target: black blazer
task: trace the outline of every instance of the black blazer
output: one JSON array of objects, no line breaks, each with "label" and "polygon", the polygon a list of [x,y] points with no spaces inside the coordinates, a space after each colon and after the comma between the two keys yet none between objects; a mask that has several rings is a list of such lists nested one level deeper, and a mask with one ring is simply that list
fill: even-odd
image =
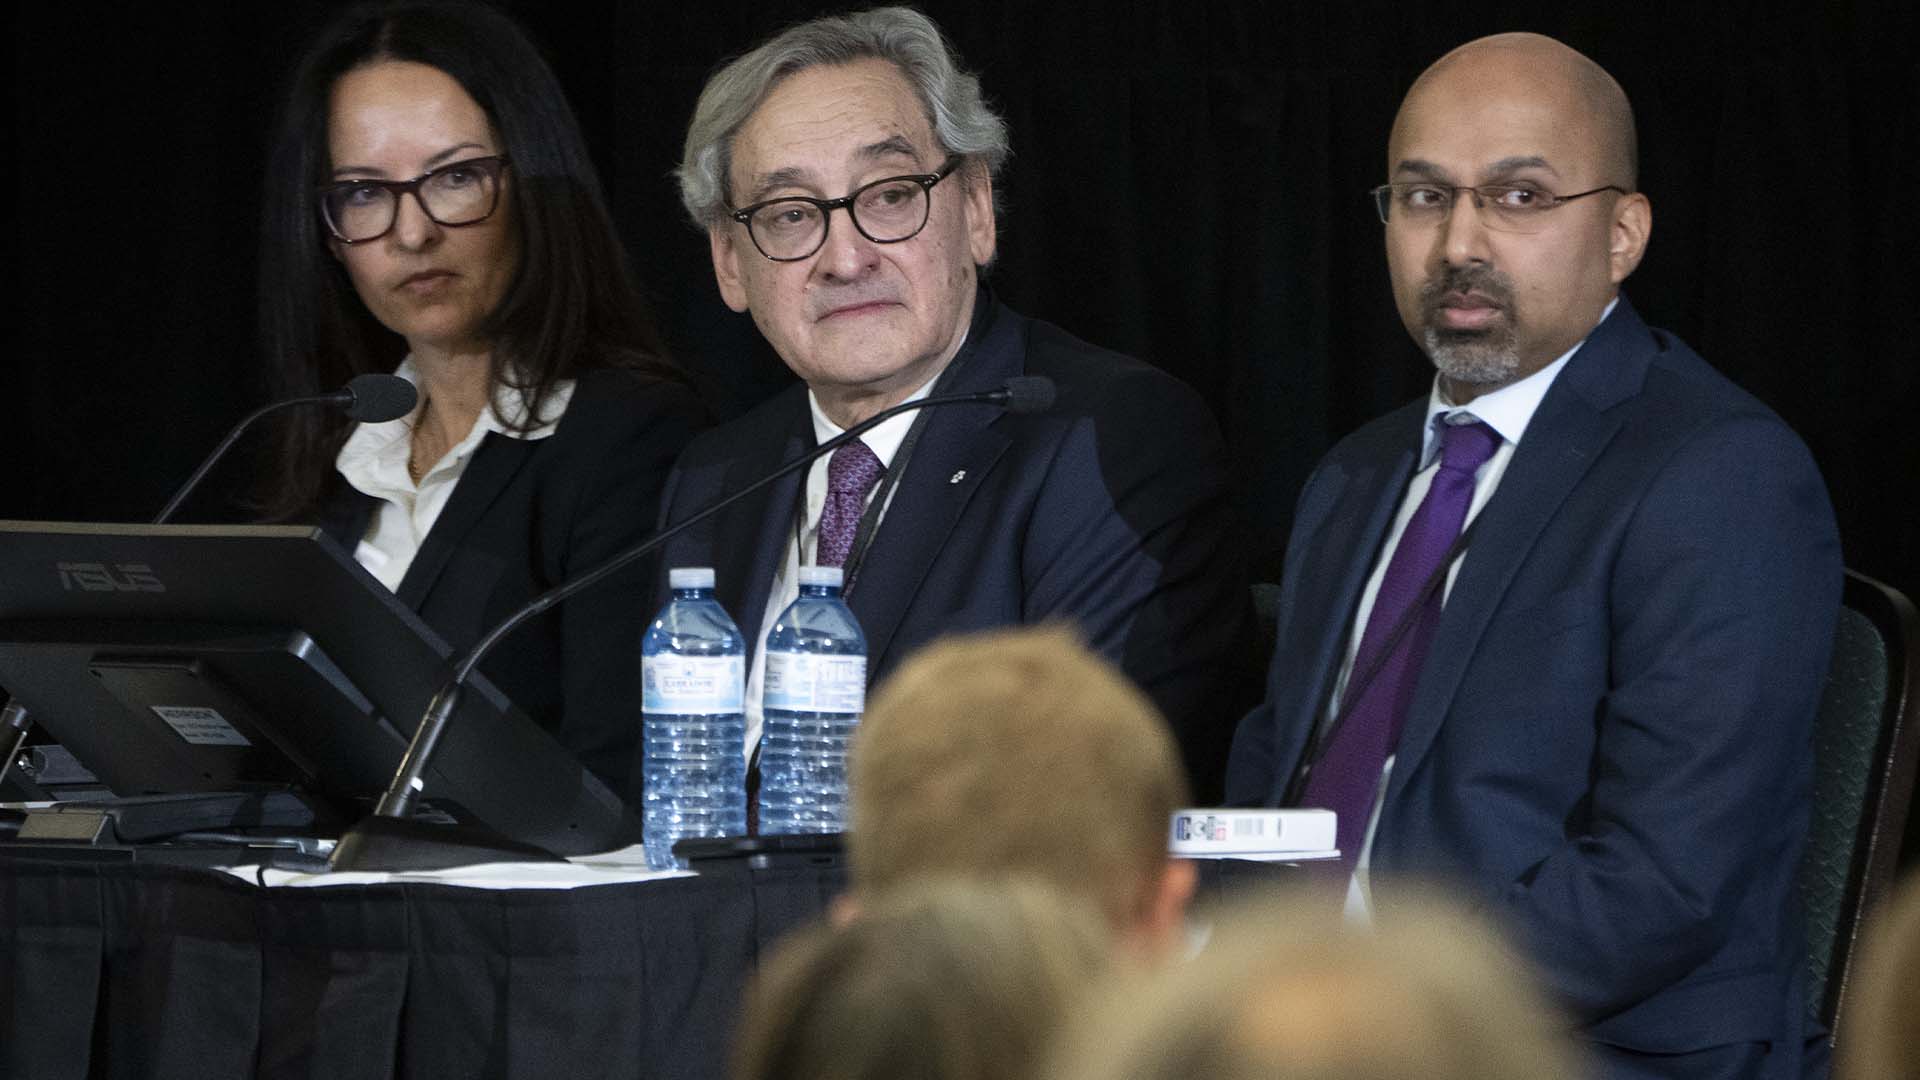
[{"label": "black blazer", "polygon": [[[967,343],[937,390],[942,394],[994,389],[1016,374],[1049,375],[1059,389],[1056,404],[1045,413],[1015,416],[987,406],[952,406],[931,411],[847,598],[869,641],[869,680],[880,680],[914,650],[943,634],[1056,619],[1068,622],[1145,690],[1171,721],[1200,799],[1217,797],[1233,721],[1248,699],[1236,699],[1231,654],[1250,614],[1245,584],[1245,547],[1229,495],[1225,452],[1210,413],[1195,392],[1154,367],[1083,343],[1054,326],[1016,314],[982,290]],[[662,566],[711,565],[717,569],[716,595],[757,650],[768,591],[788,541],[804,475],[797,473],[672,542]],[[796,385],[750,413],[695,440],[679,461],[664,499],[663,520],[676,521],[767,473],[816,444],[804,385]]]},{"label": "black blazer", "polygon": [[[674,458],[707,419],[706,409],[686,387],[624,370],[601,370],[582,375],[555,432],[541,440],[519,440],[491,432],[482,440],[396,593],[456,650],[463,649],[538,593],[584,572],[647,535],[656,516],[659,493]],[[644,561],[531,621],[503,641],[479,669],[511,700],[546,729],[617,793],[637,805],[639,722],[638,642],[653,613],[650,562]],[[367,530],[378,500],[344,484],[323,515],[322,526],[351,550]]]}]

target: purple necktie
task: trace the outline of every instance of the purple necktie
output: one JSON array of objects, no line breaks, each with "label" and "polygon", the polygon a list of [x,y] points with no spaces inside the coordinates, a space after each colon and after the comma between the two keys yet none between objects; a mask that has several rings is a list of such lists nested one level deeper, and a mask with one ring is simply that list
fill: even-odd
[{"label": "purple necktie", "polygon": [[818,566],[842,566],[850,553],[868,495],[886,468],[865,443],[857,439],[833,451],[828,464],[828,491],[821,519],[816,559]]},{"label": "purple necktie", "polygon": [[1484,423],[1449,425],[1436,416],[1441,428],[1441,463],[1426,494],[1405,529],[1386,569],[1348,678],[1357,679],[1377,664],[1377,670],[1366,686],[1347,686],[1346,717],[1308,777],[1300,805],[1333,809],[1337,815],[1337,839],[1343,867],[1350,871],[1357,862],[1386,760],[1394,751],[1441,612],[1443,588],[1434,590],[1383,663],[1376,660],[1384,642],[1440,566],[1460,532],[1474,494],[1475,474],[1500,445],[1501,437]]}]

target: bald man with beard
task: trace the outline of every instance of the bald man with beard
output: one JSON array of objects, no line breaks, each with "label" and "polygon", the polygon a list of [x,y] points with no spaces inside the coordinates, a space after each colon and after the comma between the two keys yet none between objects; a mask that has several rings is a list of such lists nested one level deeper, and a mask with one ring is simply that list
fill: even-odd
[{"label": "bald man with beard", "polygon": [[1823,483],[1805,446],[1771,410],[1719,374],[1676,337],[1645,325],[1619,288],[1647,250],[1653,209],[1638,184],[1632,113],[1621,87],[1592,61],[1550,38],[1511,33],[1469,43],[1437,61],[1409,90],[1389,137],[1386,183],[1376,190],[1396,305],[1407,330],[1438,371],[1430,394],[1346,437],[1317,468],[1299,498],[1287,557],[1266,701],[1241,722],[1228,771],[1230,802],[1331,807],[1339,816],[1346,904],[1358,916],[1394,904],[1400,878],[1439,879],[1477,898],[1510,932],[1584,1031],[1606,1077],[1797,1077],[1823,1068],[1820,1033],[1809,1025],[1794,878],[1807,832],[1812,723],[1828,657],[1841,577],[1838,538]]}]

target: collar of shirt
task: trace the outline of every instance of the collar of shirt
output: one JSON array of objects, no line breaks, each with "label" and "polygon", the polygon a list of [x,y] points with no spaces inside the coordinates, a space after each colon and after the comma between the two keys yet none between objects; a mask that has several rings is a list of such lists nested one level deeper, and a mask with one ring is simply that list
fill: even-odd
[{"label": "collar of shirt", "polygon": [[[391,499],[400,493],[412,493],[418,490],[408,473],[411,433],[425,406],[424,399],[405,417],[385,423],[357,423],[336,458],[336,468],[353,487],[373,497]],[[469,433],[443,456],[422,479],[422,487],[438,472],[460,472],[478,444],[490,432],[529,441],[547,438],[554,433],[576,387],[572,379],[557,382],[545,401],[539,422],[522,433],[499,421],[496,412],[519,420],[531,415],[529,398],[521,389],[502,383],[493,388],[493,408],[483,409]],[[419,386],[418,370],[409,354],[393,373]]]},{"label": "collar of shirt", "polygon": [[[890,418],[859,438],[872,450],[884,468],[889,467],[918,413],[910,411]],[[807,396],[817,446],[843,433],[843,429],[826,416],[813,390],[809,388]],[[941,372],[936,372],[899,404],[921,400],[928,397]]]},{"label": "collar of shirt", "polygon": [[[1585,341],[1585,337],[1544,368],[1512,384],[1475,398],[1466,406],[1454,405],[1444,392],[1441,378],[1436,374],[1430,394],[1423,433],[1423,445],[1419,468],[1424,469],[1431,465],[1439,450],[1435,416],[1445,416],[1447,424],[1485,422],[1506,442],[1517,446],[1530,422],[1553,382]],[[1599,321],[1604,322],[1619,302],[1617,294],[1606,306]]]}]

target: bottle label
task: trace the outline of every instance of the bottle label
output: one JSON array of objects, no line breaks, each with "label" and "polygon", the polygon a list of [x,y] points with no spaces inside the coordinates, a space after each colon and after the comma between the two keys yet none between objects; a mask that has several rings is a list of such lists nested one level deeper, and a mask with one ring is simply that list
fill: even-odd
[{"label": "bottle label", "polygon": [[763,692],[764,708],[825,713],[859,713],[863,711],[866,682],[866,657],[776,652],[767,653]]},{"label": "bottle label", "polygon": [[686,714],[725,714],[742,712],[744,696],[744,671],[742,658],[735,656],[679,656],[667,654],[643,658],[643,712],[663,715]]}]

